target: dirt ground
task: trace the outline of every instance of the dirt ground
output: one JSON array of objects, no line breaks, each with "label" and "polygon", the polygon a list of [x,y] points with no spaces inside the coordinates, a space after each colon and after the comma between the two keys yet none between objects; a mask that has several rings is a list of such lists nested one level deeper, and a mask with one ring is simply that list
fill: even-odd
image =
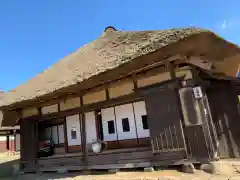
[{"label": "dirt ground", "polygon": [[3,180],[240,180],[240,176],[234,175],[230,177],[213,175],[205,173],[202,171],[198,171],[193,174],[189,174],[183,173],[175,169],[168,169],[160,170],[153,172],[134,171],[126,172],[122,171],[115,174],[111,174],[104,172],[95,172],[95,174],[88,175],[79,173],[53,173],[45,174],[47,173],[37,174],[19,174],[13,175],[13,170],[12,166],[19,163],[19,155],[9,156],[6,154],[0,154],[0,179]]},{"label": "dirt ground", "polygon": [[230,176],[232,177],[222,176],[212,175],[205,173],[201,171],[197,172],[194,174],[187,174],[179,172],[175,170],[162,170],[164,171],[148,172],[119,172],[115,174],[111,174],[91,175],[85,175],[77,173],[58,174],[54,173],[50,174],[33,174],[19,175],[14,177],[1,179],[4,180],[54,180],[107,180],[240,180],[240,176]]}]

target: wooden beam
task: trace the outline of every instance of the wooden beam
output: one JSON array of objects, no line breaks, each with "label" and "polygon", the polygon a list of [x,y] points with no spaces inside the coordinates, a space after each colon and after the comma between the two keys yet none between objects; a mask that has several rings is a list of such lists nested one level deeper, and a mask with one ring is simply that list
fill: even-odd
[{"label": "wooden beam", "polygon": [[109,100],[110,99],[108,86],[105,88],[106,96],[106,100]]},{"label": "wooden beam", "polygon": [[[54,96],[46,95],[42,97],[45,97],[37,100],[26,100],[27,102],[25,102],[24,108],[29,107],[29,103],[30,101],[31,103],[32,101],[31,106],[34,105],[35,107],[39,107],[46,103],[48,104],[48,103],[52,104],[52,102],[56,102],[57,103],[65,97],[70,94],[76,96],[74,95],[78,96],[83,93],[89,91],[89,89],[100,87],[104,86],[104,85],[117,80],[127,77],[131,76],[132,74],[136,74],[149,69],[160,66],[166,62],[170,62],[182,59],[186,59],[186,57],[181,55],[176,55],[174,56],[166,57],[159,61],[153,63],[144,67],[131,71],[128,73],[120,76],[114,79],[108,80],[107,80],[87,89],[82,89],[81,92],[79,90],[71,92],[68,90],[69,91],[65,90],[71,87],[64,88],[66,93],[62,94],[61,92],[59,95]],[[20,106],[15,104],[18,104],[16,103],[13,105],[0,107],[4,110],[4,109],[13,110],[20,107]]]},{"label": "wooden beam", "polygon": [[[86,105],[71,109],[55,113],[48,114],[44,115],[41,117],[39,117],[39,121],[50,120],[50,119],[59,118],[72,115],[79,113],[82,113],[88,111],[110,107],[110,106],[118,104],[118,105],[123,104],[127,102],[130,102],[143,99],[143,96],[140,94],[136,92],[131,94],[119,97],[120,98],[111,99],[107,101],[103,101],[92,104]],[[29,118],[27,118],[27,119],[31,119]],[[32,116],[31,118],[32,119]]]},{"label": "wooden beam", "polygon": [[193,80],[194,85],[199,84],[200,83],[200,79],[198,75],[199,72],[198,71],[196,66],[191,66],[192,70]]},{"label": "wooden beam", "polygon": [[138,88],[137,83],[137,76],[135,72],[132,76],[132,78],[134,86],[134,92],[137,91]]}]

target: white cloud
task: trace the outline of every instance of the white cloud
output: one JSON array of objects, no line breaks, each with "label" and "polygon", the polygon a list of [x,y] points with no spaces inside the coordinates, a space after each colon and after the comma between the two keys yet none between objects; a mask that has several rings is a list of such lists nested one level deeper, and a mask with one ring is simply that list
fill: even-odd
[{"label": "white cloud", "polygon": [[218,27],[219,28],[222,30],[232,30],[239,29],[240,27],[240,19],[228,19],[223,20],[220,24],[219,22]]},{"label": "white cloud", "polygon": [[221,29],[225,29],[228,28],[228,24],[226,20],[224,20],[221,25]]}]

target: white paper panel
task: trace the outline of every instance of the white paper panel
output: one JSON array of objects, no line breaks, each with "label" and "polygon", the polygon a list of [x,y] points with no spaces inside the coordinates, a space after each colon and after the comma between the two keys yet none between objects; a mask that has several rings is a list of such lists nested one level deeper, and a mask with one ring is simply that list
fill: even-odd
[{"label": "white paper panel", "polygon": [[149,137],[150,133],[149,135],[149,129],[143,129],[142,116],[143,115],[147,115],[145,101],[141,101],[133,103],[134,107],[135,119],[136,120],[137,132],[138,137],[141,138]]},{"label": "white paper panel", "polygon": [[[137,138],[136,132],[136,128],[134,119],[133,108],[132,104],[124,104],[126,105],[117,106],[115,107],[116,121],[117,126],[118,138],[119,140],[132,139]],[[129,132],[123,132],[122,119],[124,118],[128,118],[129,122],[130,130]]]},{"label": "white paper panel", "polygon": [[[81,145],[81,140],[80,125],[79,114],[75,115],[66,117],[67,130],[67,134],[68,144],[70,146],[77,145]],[[77,137],[76,139],[72,139],[71,135],[71,131],[72,129],[76,129]]]},{"label": "white paper panel", "polygon": [[[114,112],[114,108],[113,107],[111,108],[102,109],[101,111],[102,117],[103,135],[104,137],[103,136],[104,141],[113,141],[117,140],[117,135],[116,131],[117,131],[116,127],[115,118]],[[112,121],[112,120],[114,121],[115,131],[115,133],[113,134],[109,134],[108,131],[108,121]]]}]

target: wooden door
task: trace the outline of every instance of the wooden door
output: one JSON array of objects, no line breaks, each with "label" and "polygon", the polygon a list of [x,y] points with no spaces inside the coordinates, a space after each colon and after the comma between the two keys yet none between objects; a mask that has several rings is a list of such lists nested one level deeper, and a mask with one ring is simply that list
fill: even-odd
[{"label": "wooden door", "polygon": [[[186,155],[185,143],[184,138],[183,131],[181,123],[181,118],[175,89],[173,84],[166,85],[145,90],[146,98],[146,103],[148,118],[148,122],[149,126],[152,149],[153,153],[157,154],[161,154],[165,152],[169,153],[174,152],[184,152],[178,155],[182,154]],[[179,158],[177,157],[168,157],[171,158]]]}]

